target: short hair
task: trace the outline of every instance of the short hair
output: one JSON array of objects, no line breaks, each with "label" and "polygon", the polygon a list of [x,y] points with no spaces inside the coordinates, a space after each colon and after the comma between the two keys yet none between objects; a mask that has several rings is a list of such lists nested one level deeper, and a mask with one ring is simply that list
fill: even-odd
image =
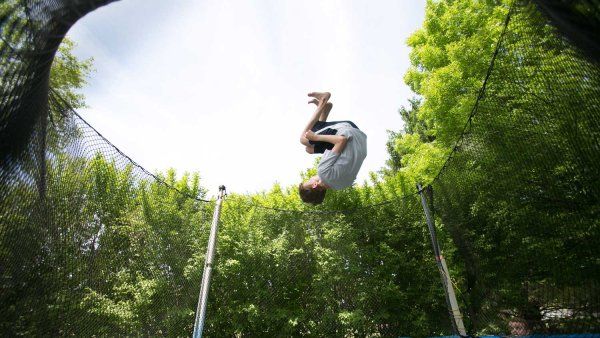
[{"label": "short hair", "polygon": [[321,190],[311,189],[304,189],[303,184],[304,183],[300,183],[299,186],[299,194],[303,202],[308,203],[315,205],[321,204],[323,201],[325,197],[326,191],[325,189]]}]

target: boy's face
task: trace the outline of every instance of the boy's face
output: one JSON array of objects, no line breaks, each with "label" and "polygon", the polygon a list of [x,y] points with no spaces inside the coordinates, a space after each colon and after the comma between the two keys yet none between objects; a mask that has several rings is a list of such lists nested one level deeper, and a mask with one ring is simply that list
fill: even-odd
[{"label": "boy's face", "polygon": [[322,190],[322,188],[320,185],[321,181],[319,177],[318,176],[314,176],[302,184],[304,189],[308,190],[311,189]]}]

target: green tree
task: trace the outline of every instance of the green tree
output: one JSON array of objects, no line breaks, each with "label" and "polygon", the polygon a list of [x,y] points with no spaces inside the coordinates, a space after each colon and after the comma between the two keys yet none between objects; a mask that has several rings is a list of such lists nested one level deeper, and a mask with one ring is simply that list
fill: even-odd
[{"label": "green tree", "polygon": [[[513,8],[511,21],[500,45],[484,96],[476,102],[510,7],[503,1],[447,1],[428,1],[424,26],[409,38],[412,66],[404,78],[416,94],[399,112],[405,124],[402,130],[390,133],[388,166],[367,183],[342,191],[331,191],[321,207],[303,206],[295,188],[276,185],[264,193],[227,196],[222,209],[216,260],[210,291],[206,333],[215,336],[426,336],[452,333],[445,301],[415,183],[432,183],[434,210],[439,240],[452,274],[469,334],[510,334],[509,323],[522,319],[533,333],[577,332],[577,322],[594,315],[596,287],[587,287],[600,277],[595,245],[600,239],[597,142],[599,117],[594,99],[600,96],[599,72],[579,57],[565,41],[556,38],[541,16],[522,3]],[[204,201],[206,194],[198,174],[177,175],[173,169],[153,177],[117,152],[65,108],[86,105],[78,92],[91,68],[91,60],[81,61],[72,56],[73,44],[68,41],[60,48],[52,73],[53,101],[43,147],[26,162],[1,195],[0,252],[4,263],[0,272],[1,331],[7,335],[144,336],[188,336],[192,331],[214,203]],[[574,317],[549,319],[545,314],[558,310],[574,310]],[[315,166],[301,174],[305,177],[315,174]],[[571,306],[574,299],[584,306]]]},{"label": "green tree", "polygon": [[[57,270],[63,269],[67,250],[61,237],[64,227],[53,219],[56,210],[51,207],[56,200],[54,194],[50,189],[65,189],[65,185],[55,186],[68,172],[62,173],[57,165],[65,165],[67,170],[75,172],[83,165],[81,159],[76,159],[66,165],[64,161],[64,152],[62,148],[69,142],[57,137],[73,131],[67,120],[55,109],[50,109],[51,124],[41,124],[30,148],[34,150],[25,154],[12,174],[13,180],[2,187],[3,193],[0,210],[0,246],[3,258],[8,262],[7,269],[2,269],[2,298],[3,310],[2,331],[8,334],[57,334],[62,330],[54,325],[60,318],[60,309],[52,306],[47,307],[39,306],[40,302],[50,304],[61,298],[59,289],[62,281],[56,276]],[[65,43],[59,50],[51,74],[51,88],[64,95],[70,103],[76,107],[84,106],[83,97],[76,92],[85,82],[85,78],[91,69],[91,60],[80,61],[72,55],[74,44],[67,39]],[[3,56],[7,56],[6,50],[19,45],[19,37],[15,35],[8,35],[13,39],[0,42]],[[2,77],[2,86],[5,90],[12,85],[9,78]],[[4,59],[0,62],[22,62],[18,59]],[[67,215],[69,209],[59,209]],[[52,325],[48,318],[56,319]],[[41,289],[49,292],[39,293]],[[8,10],[8,6],[1,9]],[[1,6],[12,5],[7,3]]]},{"label": "green tree", "polygon": [[[543,312],[561,302],[568,308],[568,300],[558,298],[563,290],[592,293],[597,291],[586,286],[598,270],[590,244],[599,238],[597,215],[599,195],[594,183],[599,178],[597,153],[591,154],[597,129],[593,121],[598,117],[591,98],[597,96],[598,71],[576,54],[566,42],[558,38],[540,15],[525,4],[517,4],[500,47],[484,96],[477,104],[474,119],[468,120],[503,28],[508,6],[502,2],[468,1],[430,1],[427,6],[426,17],[423,27],[409,38],[412,65],[404,79],[419,96],[421,102],[401,111],[406,130],[392,135],[388,144],[392,159],[385,176],[388,182],[403,179],[433,182],[436,209],[443,236],[453,241],[443,243],[463,296],[470,333],[508,332],[507,323],[515,318],[528,322],[531,330],[562,330],[550,323],[542,324]],[[548,288],[557,293],[551,297],[541,296]],[[577,272],[567,267],[580,266]],[[447,164],[438,177],[442,164]],[[511,314],[503,318],[498,313]]]}]

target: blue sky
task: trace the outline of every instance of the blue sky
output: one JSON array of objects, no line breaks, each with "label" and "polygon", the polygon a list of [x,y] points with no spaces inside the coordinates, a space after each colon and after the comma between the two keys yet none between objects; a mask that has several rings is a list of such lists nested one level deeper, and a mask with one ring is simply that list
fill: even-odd
[{"label": "blue sky", "polygon": [[425,1],[348,1],[313,1],[237,0],[233,1],[149,0],[122,0],[95,11],[78,22],[68,35],[78,43],[75,55],[95,58],[95,70],[83,92],[90,107],[81,111],[82,116],[114,144],[144,167],[154,172],[174,168],[179,172],[200,172],[202,183],[214,194],[218,185],[223,184],[231,191],[240,193],[267,190],[277,181],[285,186],[299,183],[301,171],[312,166],[315,157],[305,153],[297,139],[313,108],[307,104],[306,93],[314,90],[332,92],[333,109],[329,120],[353,120],[368,136],[368,154],[357,180],[360,184],[386,163],[386,130],[398,130],[403,126],[397,110],[413,95],[402,80],[409,64],[406,38],[423,23]]}]

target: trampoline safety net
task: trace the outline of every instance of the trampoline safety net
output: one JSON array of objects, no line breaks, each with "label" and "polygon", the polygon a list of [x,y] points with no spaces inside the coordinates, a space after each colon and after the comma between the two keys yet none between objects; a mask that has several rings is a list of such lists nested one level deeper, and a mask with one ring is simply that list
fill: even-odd
[{"label": "trampoline safety net", "polygon": [[[0,319],[1,336],[188,336],[192,333],[214,202],[207,199],[198,175],[152,174],[121,152],[78,115],[71,102],[50,85],[50,69],[60,43],[71,26],[82,16],[112,1],[88,0],[7,0],[0,3]],[[422,190],[431,211],[466,331],[469,335],[600,334],[600,71],[592,50],[581,51],[582,42],[564,34],[547,8],[523,0],[510,4],[497,2],[507,19],[498,22],[503,33],[484,37],[495,53],[480,56],[487,69],[474,93],[457,90],[456,97],[469,97],[472,109],[466,114],[449,110],[450,118],[463,117],[465,128],[455,135],[455,145],[436,177]],[[412,185],[403,196],[377,184],[330,197],[348,209],[332,210],[303,206],[283,191],[275,203],[260,196],[229,195],[221,213],[217,255],[212,279],[204,334],[210,336],[432,336],[456,334],[432,250],[420,196]],[[578,1],[571,7],[590,17],[600,18],[594,2]],[[488,29],[464,34],[484,34]]]}]

